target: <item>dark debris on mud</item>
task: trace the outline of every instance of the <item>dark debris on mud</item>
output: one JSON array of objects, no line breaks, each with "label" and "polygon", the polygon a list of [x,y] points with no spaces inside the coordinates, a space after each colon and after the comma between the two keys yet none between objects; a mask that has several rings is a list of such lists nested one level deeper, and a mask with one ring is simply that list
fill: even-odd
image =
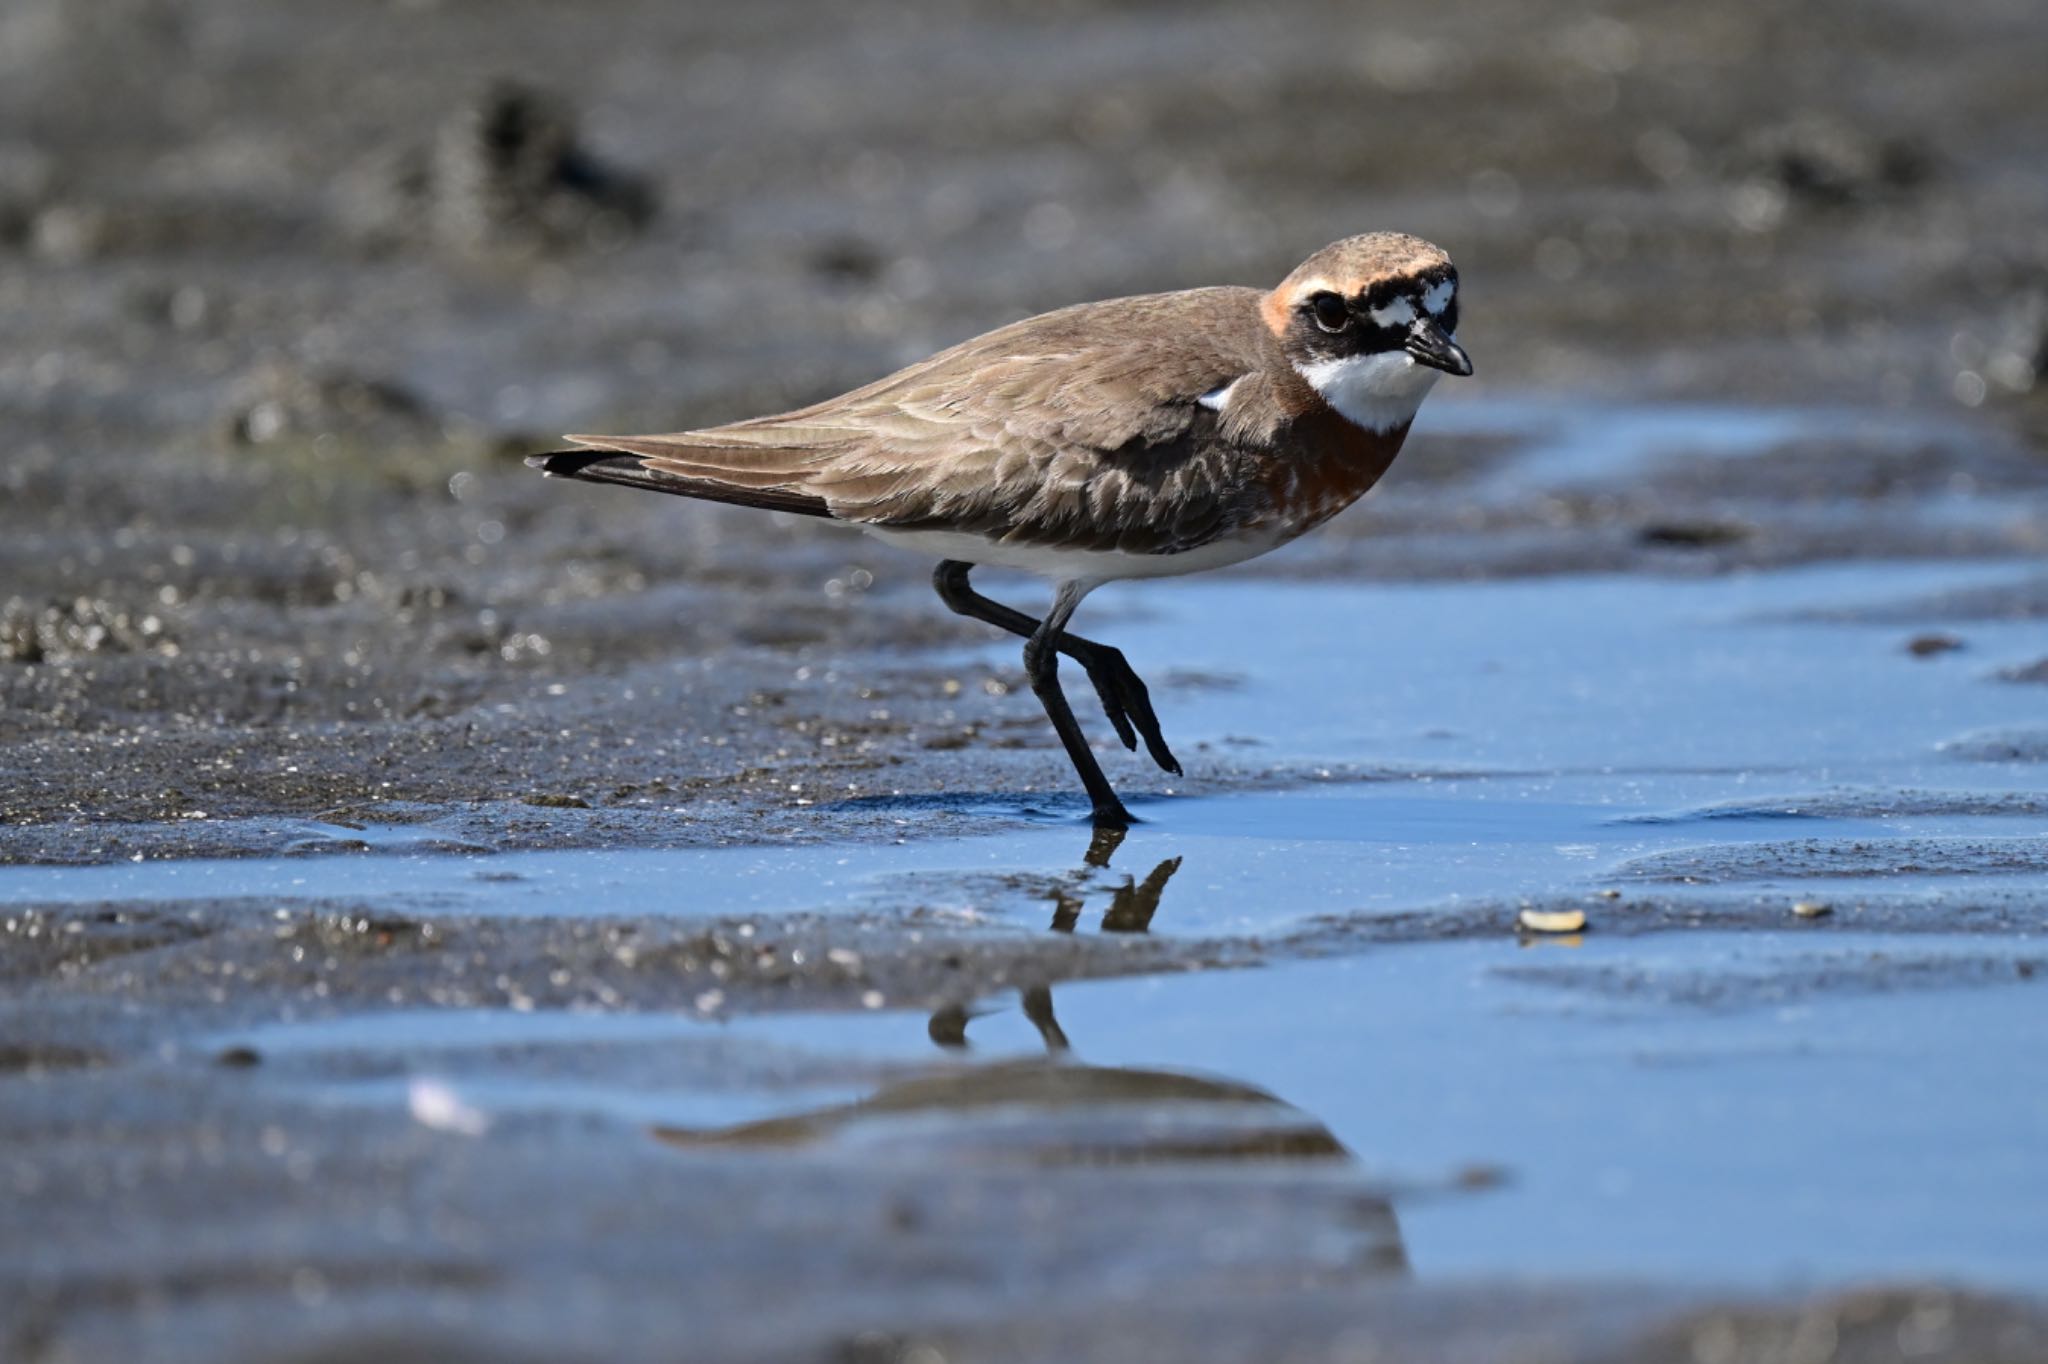
[{"label": "dark debris on mud", "polygon": [[346,209],[367,241],[379,246],[423,244],[466,253],[546,253],[578,248],[615,248],[647,225],[658,206],[654,189],[645,177],[623,171],[592,153],[581,140],[571,107],[562,99],[515,81],[498,79],[445,117],[428,145],[406,147],[377,159],[356,173]]}]

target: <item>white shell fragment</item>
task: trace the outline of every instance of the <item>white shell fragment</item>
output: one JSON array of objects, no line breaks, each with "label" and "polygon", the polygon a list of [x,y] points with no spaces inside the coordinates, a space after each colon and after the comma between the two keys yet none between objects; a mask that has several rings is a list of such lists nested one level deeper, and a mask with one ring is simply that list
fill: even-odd
[{"label": "white shell fragment", "polygon": [[445,1082],[431,1077],[414,1077],[408,1087],[408,1108],[413,1120],[430,1129],[474,1137],[485,1135],[491,1125],[489,1116],[465,1100]]}]

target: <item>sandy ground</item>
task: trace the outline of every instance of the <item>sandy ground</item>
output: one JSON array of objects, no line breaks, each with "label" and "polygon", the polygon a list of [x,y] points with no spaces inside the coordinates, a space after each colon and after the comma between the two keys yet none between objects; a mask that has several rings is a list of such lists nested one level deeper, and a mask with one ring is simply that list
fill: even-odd
[{"label": "sandy ground", "polygon": [[[13,0],[0,27],[0,691],[0,862],[44,865],[200,855],[351,853],[410,829],[422,847],[487,850],[863,842],[1024,828],[1067,809],[1067,767],[985,630],[943,613],[916,563],[829,527],[540,481],[517,458],[568,430],[669,429],[811,401],[998,322],[1075,299],[1200,283],[1270,281],[1334,236],[1394,226],[1442,241],[1461,264],[1476,381],[1434,402],[1386,487],[1311,543],[1249,573],[1324,584],[1520,581],[1591,572],[1691,578],[1856,561],[2024,562],[2048,542],[2035,374],[2048,336],[2048,190],[2037,5],[1441,6],[1399,13],[1317,5],[753,5]],[[1755,1293],[1735,1303],[1673,1283],[1428,1283],[1312,1247],[1376,1229],[1390,1193],[1365,1182],[1337,1201],[1312,1171],[1253,1181],[794,1157],[672,1148],[570,1115],[497,1125],[486,1142],[403,1109],[334,1108],[221,1039],[264,1020],[416,1006],[726,1012],[857,1012],[870,992],[933,1011],[1025,983],[1225,967],[1505,929],[1515,896],[1451,917],[1330,921],[1269,936],[996,935],[903,917],[507,922],[403,903],[386,887],[324,900],[82,904],[13,897],[0,929],[0,1355],[23,1359],[413,1358],[2014,1360],[2048,1358],[2048,1318],[2036,1301],[1949,1286]],[[1786,840],[1659,855],[1630,869],[1631,932],[1779,924],[1785,896],[1748,889],[1756,877],[1854,874],[1852,849]],[[1995,890],[1873,894],[1858,927],[2022,937],[2042,922],[2036,853],[1939,847]],[[1656,465],[1598,457],[1601,425],[1708,405],[1832,414],[1755,443],[1763,457]],[[2026,583],[1865,609],[1918,654],[2048,613],[2048,591]],[[1173,791],[1215,797],[1403,773],[1275,746],[1212,744]],[[1970,735],[1982,781],[1961,814],[2034,814],[2048,727]],[[1526,480],[1528,452],[1559,431],[1593,453],[1581,474]],[[1168,667],[1169,702],[1234,685]]]}]

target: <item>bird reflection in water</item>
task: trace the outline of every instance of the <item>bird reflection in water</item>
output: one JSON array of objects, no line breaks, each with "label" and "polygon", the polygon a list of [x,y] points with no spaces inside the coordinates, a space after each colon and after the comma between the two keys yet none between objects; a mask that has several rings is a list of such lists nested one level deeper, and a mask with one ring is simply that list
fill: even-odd
[{"label": "bird reflection in water", "polygon": [[[1020,989],[1021,1011],[1036,1032],[1043,1054],[984,1062],[969,1060],[969,1029],[994,1010],[963,1001],[938,1008],[926,1021],[927,1036],[952,1059],[884,1085],[866,1098],[728,1127],[657,1130],[663,1140],[681,1147],[823,1148],[829,1151],[885,1152],[890,1158],[1018,1162],[1035,1168],[1174,1165],[1193,1170],[1212,1163],[1262,1162],[1281,1180],[1292,1173],[1326,1187],[1331,1173],[1351,1166],[1353,1156],[1319,1120],[1261,1089],[1230,1080],[1164,1069],[1093,1065],[1079,1059],[1055,1012],[1052,985],[1038,982]],[[1354,1265],[1376,1273],[1408,1271],[1405,1248],[1392,1204],[1378,1191],[1349,1188],[1334,1205],[1317,1198],[1358,1239]],[[1105,931],[1144,931],[1181,859],[1172,858],[1116,891],[1102,922]],[[1098,832],[1086,860],[1092,872],[1106,868],[1123,832]],[[1078,893],[1071,904],[1056,900],[1055,930],[1071,931],[1081,908]]]},{"label": "bird reflection in water", "polygon": [[[769,1119],[714,1129],[659,1128],[660,1138],[681,1146],[806,1146],[850,1138],[860,1128],[914,1119],[919,1140],[933,1133],[925,1121],[944,1113],[960,1120],[939,1142],[961,1154],[1013,1156],[1037,1165],[1130,1164],[1223,1159],[1349,1161],[1351,1155],[1318,1120],[1252,1085],[1174,1071],[1091,1065],[1077,1059],[1053,1009],[1051,987],[1040,984],[1021,990],[1024,1013],[1038,1032],[1045,1054],[980,1063],[948,1064],[884,1086],[868,1098]],[[960,1057],[969,1050],[967,1028],[990,1011],[949,1004],[929,1016],[927,1034],[944,1050]]]}]

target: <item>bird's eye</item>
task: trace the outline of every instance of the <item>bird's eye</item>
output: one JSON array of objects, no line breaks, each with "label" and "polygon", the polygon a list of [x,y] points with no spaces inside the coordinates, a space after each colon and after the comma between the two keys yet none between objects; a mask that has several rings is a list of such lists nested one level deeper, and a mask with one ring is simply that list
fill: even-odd
[{"label": "bird's eye", "polygon": [[1310,307],[1317,325],[1324,331],[1333,333],[1342,331],[1349,321],[1349,311],[1343,299],[1334,293],[1325,292],[1315,295],[1310,301]]}]

